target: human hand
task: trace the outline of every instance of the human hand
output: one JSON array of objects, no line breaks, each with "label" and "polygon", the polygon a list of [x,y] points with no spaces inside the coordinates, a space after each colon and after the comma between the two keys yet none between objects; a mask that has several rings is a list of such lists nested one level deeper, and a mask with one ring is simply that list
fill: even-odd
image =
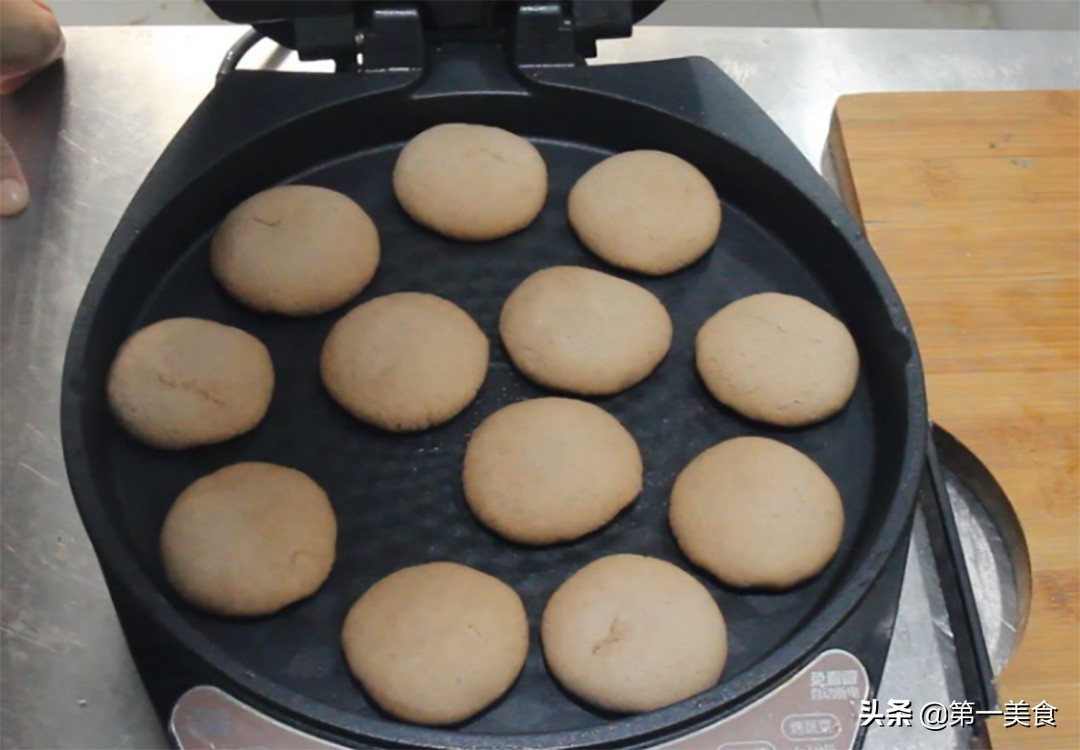
[{"label": "human hand", "polygon": [[[35,74],[61,57],[65,49],[65,41],[57,21],[48,5],[41,0],[0,0],[0,94],[9,94],[26,84]],[[18,160],[7,140],[0,133],[0,217],[16,214],[24,210],[29,201],[29,188]]]}]

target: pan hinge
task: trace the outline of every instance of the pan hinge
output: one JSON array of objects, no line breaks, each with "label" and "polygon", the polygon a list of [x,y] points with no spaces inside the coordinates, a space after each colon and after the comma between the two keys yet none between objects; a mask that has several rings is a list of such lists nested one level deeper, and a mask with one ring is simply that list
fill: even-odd
[{"label": "pan hinge", "polygon": [[635,4],[629,0],[525,0],[518,2],[495,2],[491,0],[441,0],[435,2],[320,0],[298,3],[285,0],[266,0],[257,3],[240,0],[206,0],[215,13],[227,20],[251,24],[259,33],[297,51],[301,61],[332,59],[340,72],[393,70],[423,68],[430,51],[467,42],[502,47],[519,67],[577,66],[596,54],[597,40],[631,36]]},{"label": "pan hinge", "polygon": [[514,57],[518,67],[558,67],[578,65],[597,54],[596,42],[600,39],[629,37],[632,33],[633,19],[631,2],[616,0],[577,0],[573,2],[524,2],[519,5],[514,26]]},{"label": "pan hinge", "polygon": [[307,0],[303,3],[292,0],[205,0],[220,18],[234,22],[251,24],[257,33],[270,38],[282,46],[296,50],[300,59],[306,61],[332,59],[338,72],[355,72],[361,67],[361,53],[364,70],[420,69],[425,61],[424,28],[419,3],[388,0],[377,2],[359,2],[355,0]]},{"label": "pan hinge", "polygon": [[358,57],[364,36],[357,30],[352,12],[328,15],[320,15],[296,18],[292,25],[294,45],[300,59],[305,61],[329,59],[334,61],[336,69],[340,72],[351,72],[358,69]]},{"label": "pan hinge", "polygon": [[418,69],[423,67],[425,55],[424,33],[420,13],[415,5],[407,3],[373,3],[358,9],[359,18],[352,13],[303,17],[295,19],[293,23],[295,47],[302,60],[332,59],[338,72],[355,72],[360,68],[359,55],[363,55],[363,67],[366,71]]}]

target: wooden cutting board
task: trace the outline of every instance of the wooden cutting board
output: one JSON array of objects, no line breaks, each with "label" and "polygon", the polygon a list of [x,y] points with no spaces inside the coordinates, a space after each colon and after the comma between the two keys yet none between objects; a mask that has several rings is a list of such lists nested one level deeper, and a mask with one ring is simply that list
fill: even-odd
[{"label": "wooden cutting board", "polygon": [[1032,567],[1032,601],[1029,621],[1018,648],[996,685],[1001,703],[1024,700],[1033,706],[1043,700],[1058,708],[1055,727],[1005,727],[1000,717],[989,722],[994,748],[1080,749],[1080,511],[1078,507],[1078,456],[1080,373],[1080,91],[870,94],[841,97],[835,110],[829,141],[843,195],[897,285],[911,317],[925,365],[931,417],[971,448],[992,471],[1015,507],[1028,543]]}]

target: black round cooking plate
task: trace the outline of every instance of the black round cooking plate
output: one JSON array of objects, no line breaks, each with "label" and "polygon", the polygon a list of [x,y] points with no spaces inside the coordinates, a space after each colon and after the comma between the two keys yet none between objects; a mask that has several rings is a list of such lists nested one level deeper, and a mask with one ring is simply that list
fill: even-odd
[{"label": "black round cooking plate", "polygon": [[[407,98],[343,102],[285,124],[210,165],[165,206],[149,207],[137,236],[115,237],[91,284],[76,322],[65,368],[64,439],[72,488],[112,588],[132,598],[223,687],[266,710],[339,741],[438,747],[565,747],[640,741],[710,717],[766,688],[811,654],[864,596],[906,527],[914,497],[926,417],[917,358],[900,306],[876,262],[796,187],[764,163],[717,135],[646,107],[579,92],[540,90],[529,96],[487,94]],[[693,570],[716,597],[729,623],[730,657],[721,685],[683,703],[639,717],[617,717],[594,711],[565,695],[544,669],[536,626],[547,596],[574,570],[604,554],[631,552],[661,557],[689,569],[666,525],[666,499],[676,473],[699,452],[725,438],[748,434],[772,436],[809,454],[838,483],[848,515],[840,553],[819,577],[787,593],[732,592]],[[596,402],[620,419],[639,441],[646,466],[645,488],[639,500],[607,527],[579,542],[540,549],[513,546],[492,535],[469,514],[462,496],[459,470],[467,436],[483,418],[506,403],[546,394],[514,371],[497,339],[497,314],[508,292],[535,270],[560,263],[599,268],[638,282],[660,296],[676,325],[673,350],[652,376],[634,389]],[[468,310],[492,339],[492,367],[476,402],[449,424],[414,435],[390,435],[356,422],[330,400],[318,379],[318,352],[330,326],[353,305],[307,320],[259,315],[236,304],[212,281],[206,247],[217,221],[242,198],[281,181],[317,184],[343,191],[364,206],[379,227],[384,253],[377,277],[356,302],[403,289],[438,293]],[[337,640],[347,607],[375,580],[401,567],[442,558],[471,565],[509,582],[524,598],[532,627],[529,658],[521,678],[500,703],[458,728],[429,729],[402,724],[377,712],[349,676]],[[329,492],[339,519],[339,559],[326,585],[313,598],[258,621],[226,621],[189,608],[168,591],[155,548],[165,510],[188,482],[241,459],[272,461],[305,470]],[[222,445],[175,453],[155,451],[127,438],[108,414],[103,385],[109,363],[123,337],[153,321],[182,314],[203,317],[244,328],[268,344],[278,379],[269,414],[255,431]],[[864,358],[856,394],[840,416],[796,432],[750,423],[718,405],[703,388],[693,368],[693,337],[702,322],[725,303],[762,290],[802,295],[846,320]],[[685,271],[658,280],[631,276],[606,267],[581,247],[566,223],[565,196],[578,176],[608,154],[631,147],[661,148],[689,158],[712,180],[726,206],[717,248]],[[502,126],[534,138],[548,163],[551,189],[544,211],[532,227],[504,240],[475,245],[452,242],[412,224],[393,200],[390,176],[397,150],[409,136],[436,122],[464,120]],[[554,117],[552,108],[573,111],[574,117]]]}]

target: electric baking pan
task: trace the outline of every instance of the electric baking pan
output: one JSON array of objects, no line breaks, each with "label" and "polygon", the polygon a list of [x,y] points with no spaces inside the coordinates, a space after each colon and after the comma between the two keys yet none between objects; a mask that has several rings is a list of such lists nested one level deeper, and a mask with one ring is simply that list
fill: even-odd
[{"label": "electric baking pan", "polygon": [[[339,3],[214,3],[223,16],[253,23],[312,57],[335,57],[340,73],[232,72],[222,78],[170,144],[127,209],[100,260],[73,325],[63,377],[62,432],[71,486],[141,672],[163,717],[192,684],[212,684],[280,721],[342,745],[459,748],[555,748],[641,745],[680,734],[738,709],[808,662],[865,598],[886,564],[906,543],[926,451],[927,417],[919,355],[903,307],[881,265],[836,196],[766,115],[722,72],[703,58],[587,68],[582,62],[598,37],[628,32],[635,8],[609,2],[607,16],[577,3],[465,4],[481,15],[448,16],[446,8]],[[623,393],[596,401],[632,431],[645,457],[645,488],[639,499],[609,526],[577,542],[537,549],[511,545],[481,527],[464,504],[459,474],[467,437],[483,418],[503,405],[546,394],[516,373],[497,339],[497,316],[507,294],[531,272],[557,263],[599,268],[642,284],[663,300],[676,327],[672,351],[650,379]],[[339,648],[339,628],[350,605],[371,583],[401,567],[434,560],[455,560],[500,577],[523,596],[532,626],[529,658],[520,679],[497,705],[459,726],[435,729],[408,725],[379,712],[349,675]],[[538,619],[549,594],[576,569],[602,555],[625,552],[653,555],[692,570],[717,598],[729,625],[731,655],[719,686],[686,701],[645,715],[619,716],[590,709],[561,690],[545,670],[538,637]],[[228,463],[265,460],[303,469],[329,492],[339,520],[338,561],[318,594],[271,617],[244,621],[220,619],[186,606],[167,587],[157,552],[158,533],[169,505],[189,482]],[[822,466],[842,492],[847,521],[840,551],[823,574],[783,594],[730,590],[692,568],[676,547],[666,521],[668,495],[676,473],[704,448],[738,435],[766,435],[802,450]],[[467,309],[492,339],[489,375],[476,401],[452,422],[418,434],[388,434],[358,423],[332,402],[317,376],[320,347],[332,324],[357,302],[404,289],[436,293]],[[382,263],[373,282],[353,304],[312,319],[259,315],[233,302],[210,277],[207,243],[217,223],[242,199],[273,185],[296,182],[326,186],[350,195],[374,218],[382,239]],[[254,431],[223,444],[180,452],[155,451],[128,438],[109,414],[103,384],[120,342],[144,325],[172,316],[198,316],[236,326],[258,336],[270,349],[278,382],[267,418]],[[841,415],[809,429],[786,430],[749,422],[715,403],[697,377],[693,363],[693,335],[710,314],[735,299],[766,290],[802,295],[845,321],[863,358],[856,394]],[[696,264],[669,277],[644,279],[605,266],[579,245],[566,219],[567,192],[581,173],[610,154],[639,147],[666,150],[689,160],[709,177],[724,203],[723,227],[715,248]],[[497,125],[532,139],[548,163],[551,193],[537,222],[518,234],[488,244],[463,244],[433,234],[410,222],[393,198],[390,171],[406,140],[433,124],[456,121]],[[363,62],[353,66],[362,35]]]}]

